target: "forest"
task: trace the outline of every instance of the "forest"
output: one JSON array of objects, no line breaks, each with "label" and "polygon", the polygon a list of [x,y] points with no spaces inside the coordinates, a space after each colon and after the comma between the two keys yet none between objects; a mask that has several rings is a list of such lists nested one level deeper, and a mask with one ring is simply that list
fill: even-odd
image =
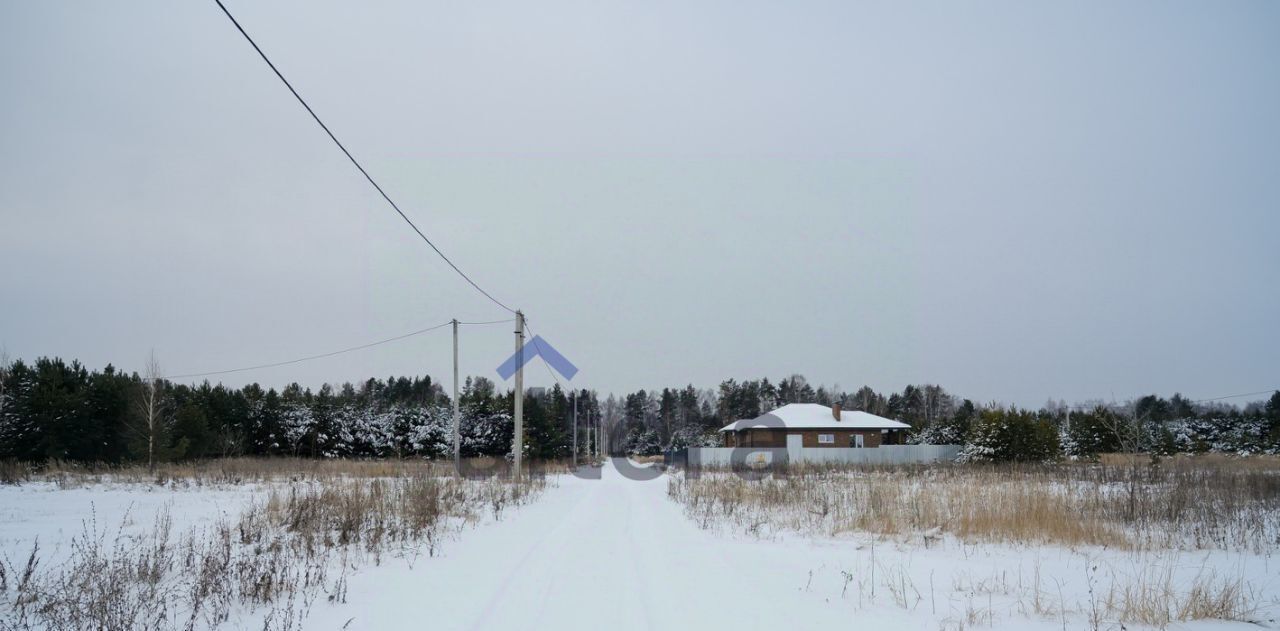
[{"label": "forest", "polygon": [[[1073,405],[1051,400],[1036,411],[960,398],[937,385],[911,385],[887,395],[865,386],[851,393],[809,384],[800,374],[778,380],[726,380],[713,389],[690,385],[603,396],[592,390],[530,389],[524,394],[525,452],[532,459],[561,459],[572,454],[575,416],[580,453],[588,453],[598,427],[602,451],[612,454],[655,455],[669,449],[719,445],[718,428],[736,420],[755,417],[787,403],[841,403],[846,410],[863,410],[912,424],[913,442],[964,445],[963,460],[1045,462],[1061,458],[1090,458],[1106,452],[1280,454],[1280,393],[1242,405],[1149,395],[1121,403],[1096,401]],[[310,389],[295,383],[278,390],[251,384],[237,389],[207,382],[193,386],[121,371],[109,365],[99,371],[57,358],[41,358],[29,363],[19,360],[0,363],[0,459],[41,462],[49,459],[93,463],[153,462],[221,457],[283,455],[322,458],[441,458],[451,454],[452,401],[440,383],[429,376],[396,376]],[[490,378],[468,377],[459,397],[461,455],[466,456],[507,456],[512,443],[512,391],[499,389]]]}]

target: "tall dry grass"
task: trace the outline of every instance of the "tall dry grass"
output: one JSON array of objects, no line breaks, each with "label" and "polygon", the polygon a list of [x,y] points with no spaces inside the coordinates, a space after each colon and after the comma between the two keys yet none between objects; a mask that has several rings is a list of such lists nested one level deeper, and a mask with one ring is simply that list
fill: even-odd
[{"label": "tall dry grass", "polygon": [[[345,478],[393,478],[417,475],[438,476],[453,475],[456,471],[451,460],[403,459],[317,459],[286,457],[240,457],[176,462],[160,462],[151,470],[144,464],[83,463],[55,460],[39,464],[0,459],[0,484],[15,484],[36,481],[54,482],[62,489],[111,482],[184,486],[221,485],[289,481],[329,481]],[[501,458],[481,457],[465,459],[462,472],[468,477],[487,477],[510,478],[512,465]],[[536,476],[570,472],[571,466],[567,460],[525,462],[526,475]]]},{"label": "tall dry grass", "polygon": [[[170,517],[162,512],[145,535],[126,534],[123,524],[113,532],[88,519],[66,558],[50,565],[38,545],[20,559],[5,559],[0,565],[0,629],[173,629],[261,627],[265,630],[298,628],[319,599],[345,603],[348,572],[364,563],[381,563],[387,554],[415,561],[435,555],[446,541],[468,525],[485,518],[501,519],[507,509],[529,502],[546,487],[545,477],[532,474],[519,483],[495,477],[476,480],[442,474],[430,463],[328,463],[295,461],[303,466],[292,472],[284,460],[244,461],[160,469],[140,479],[154,482],[154,476],[206,483],[245,480],[274,482],[266,496],[251,503],[238,518],[219,521],[211,526],[174,534]],[[113,471],[111,480],[121,480],[121,471]]]},{"label": "tall dry grass", "polygon": [[[840,567],[845,586],[840,597],[867,604],[886,602],[907,610],[954,597],[966,603],[962,613],[942,620],[942,628],[989,627],[1011,598],[1020,614],[1060,620],[1063,628],[1112,629],[1143,625],[1162,629],[1178,621],[1209,619],[1256,621],[1258,608],[1269,603],[1267,595],[1245,580],[1244,574],[1207,566],[1189,573],[1182,556],[1186,550],[1229,550],[1271,555],[1280,548],[1280,460],[1270,457],[1241,459],[1214,456],[1173,458],[1152,464],[1149,458],[1107,457],[1099,463],[1044,466],[1009,466],[797,467],[742,476],[726,471],[683,472],[668,479],[668,492],[702,528],[734,530],[762,538],[784,531],[826,536],[852,532],[873,534],[870,553],[853,556],[855,567]],[[883,538],[925,546],[944,545],[948,535],[968,544],[1065,545],[1083,559],[1087,575],[1085,589],[1063,594],[1059,575],[1046,582],[1038,572],[975,574],[962,565],[955,567],[951,592],[937,596],[933,576],[913,578],[910,565],[876,559],[875,542]]]},{"label": "tall dry grass", "polygon": [[757,533],[766,528],[833,535],[852,530],[880,534],[949,533],[967,541],[1109,546],[1133,549],[1238,549],[1259,552],[1280,547],[1280,461],[1273,459],[1180,458],[1135,468],[1123,462],[1037,466],[974,466],[952,465],[865,468],[795,467],[753,480],[724,472],[674,476],[669,482],[668,495],[684,504],[687,514],[705,528],[729,523]]}]

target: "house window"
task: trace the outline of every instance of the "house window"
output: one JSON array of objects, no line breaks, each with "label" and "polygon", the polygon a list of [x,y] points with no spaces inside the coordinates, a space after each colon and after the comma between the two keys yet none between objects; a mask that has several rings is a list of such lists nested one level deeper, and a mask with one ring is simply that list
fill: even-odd
[{"label": "house window", "polygon": [[834,434],[818,434],[818,440],[819,444],[834,444]]},{"label": "house window", "polygon": [[852,446],[856,448],[864,448],[864,436],[861,434],[857,434],[853,436],[853,442]]}]

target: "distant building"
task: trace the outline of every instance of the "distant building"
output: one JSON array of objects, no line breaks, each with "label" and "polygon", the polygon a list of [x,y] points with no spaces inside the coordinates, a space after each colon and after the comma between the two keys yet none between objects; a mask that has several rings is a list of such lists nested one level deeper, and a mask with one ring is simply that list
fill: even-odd
[{"label": "distant building", "polygon": [[532,398],[540,399],[545,397],[547,393],[547,389],[544,387],[530,387],[526,389],[526,395]]},{"label": "distant building", "polygon": [[788,404],[753,419],[739,420],[721,429],[726,447],[787,447],[787,435],[799,435],[803,446],[807,448],[877,448],[883,445],[903,445],[906,432],[911,425],[861,411],[842,411],[840,404],[829,407],[818,404]]}]

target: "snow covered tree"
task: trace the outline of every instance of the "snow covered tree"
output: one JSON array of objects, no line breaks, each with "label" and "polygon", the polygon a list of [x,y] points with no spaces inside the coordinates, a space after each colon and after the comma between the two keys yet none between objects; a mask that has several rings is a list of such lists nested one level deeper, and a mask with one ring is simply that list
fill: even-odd
[{"label": "snow covered tree", "polygon": [[1120,440],[1115,430],[1119,423],[1116,412],[1099,404],[1091,410],[1074,413],[1070,418],[1070,427],[1065,432],[1064,450],[1067,456],[1078,458],[1093,458],[1102,453],[1116,452],[1120,450]]},{"label": "snow covered tree", "polygon": [[1264,410],[1266,422],[1266,427],[1268,450],[1272,453],[1280,453],[1280,391],[1275,391],[1266,404]]},{"label": "snow covered tree", "polygon": [[4,378],[5,385],[4,404],[0,408],[0,457],[28,461],[41,459],[40,446],[43,441],[42,429],[37,422],[36,416],[30,408],[30,403],[36,382],[35,374],[23,361],[19,360],[8,365]]},{"label": "snow covered tree", "polygon": [[413,454],[429,458],[443,458],[452,455],[452,447],[451,408],[434,405],[430,407],[417,408],[410,423],[410,431],[407,436],[409,448]]},{"label": "snow covered tree", "polygon": [[315,430],[315,423],[311,408],[297,384],[290,384],[281,396],[280,420],[282,435],[282,445],[294,455],[315,455],[306,448],[314,444],[310,439]]},{"label": "snow covered tree", "polygon": [[970,425],[978,412],[972,401],[966,399],[947,416],[940,417],[935,420],[915,437],[914,442],[921,444],[963,444],[969,432]]},{"label": "snow covered tree", "polygon": [[969,441],[962,450],[958,460],[964,462],[1041,462],[1055,459],[1060,452],[1057,432],[1053,425],[1026,410],[990,408],[980,412],[970,431]]},{"label": "snow covered tree", "polygon": [[625,450],[628,455],[643,456],[649,456],[661,454],[661,445],[657,432],[651,429],[641,427],[637,427],[628,435],[626,443]]},{"label": "snow covered tree", "polygon": [[9,374],[10,360],[7,350],[0,348],[0,419],[3,419],[5,406],[7,399],[5,390]]}]

